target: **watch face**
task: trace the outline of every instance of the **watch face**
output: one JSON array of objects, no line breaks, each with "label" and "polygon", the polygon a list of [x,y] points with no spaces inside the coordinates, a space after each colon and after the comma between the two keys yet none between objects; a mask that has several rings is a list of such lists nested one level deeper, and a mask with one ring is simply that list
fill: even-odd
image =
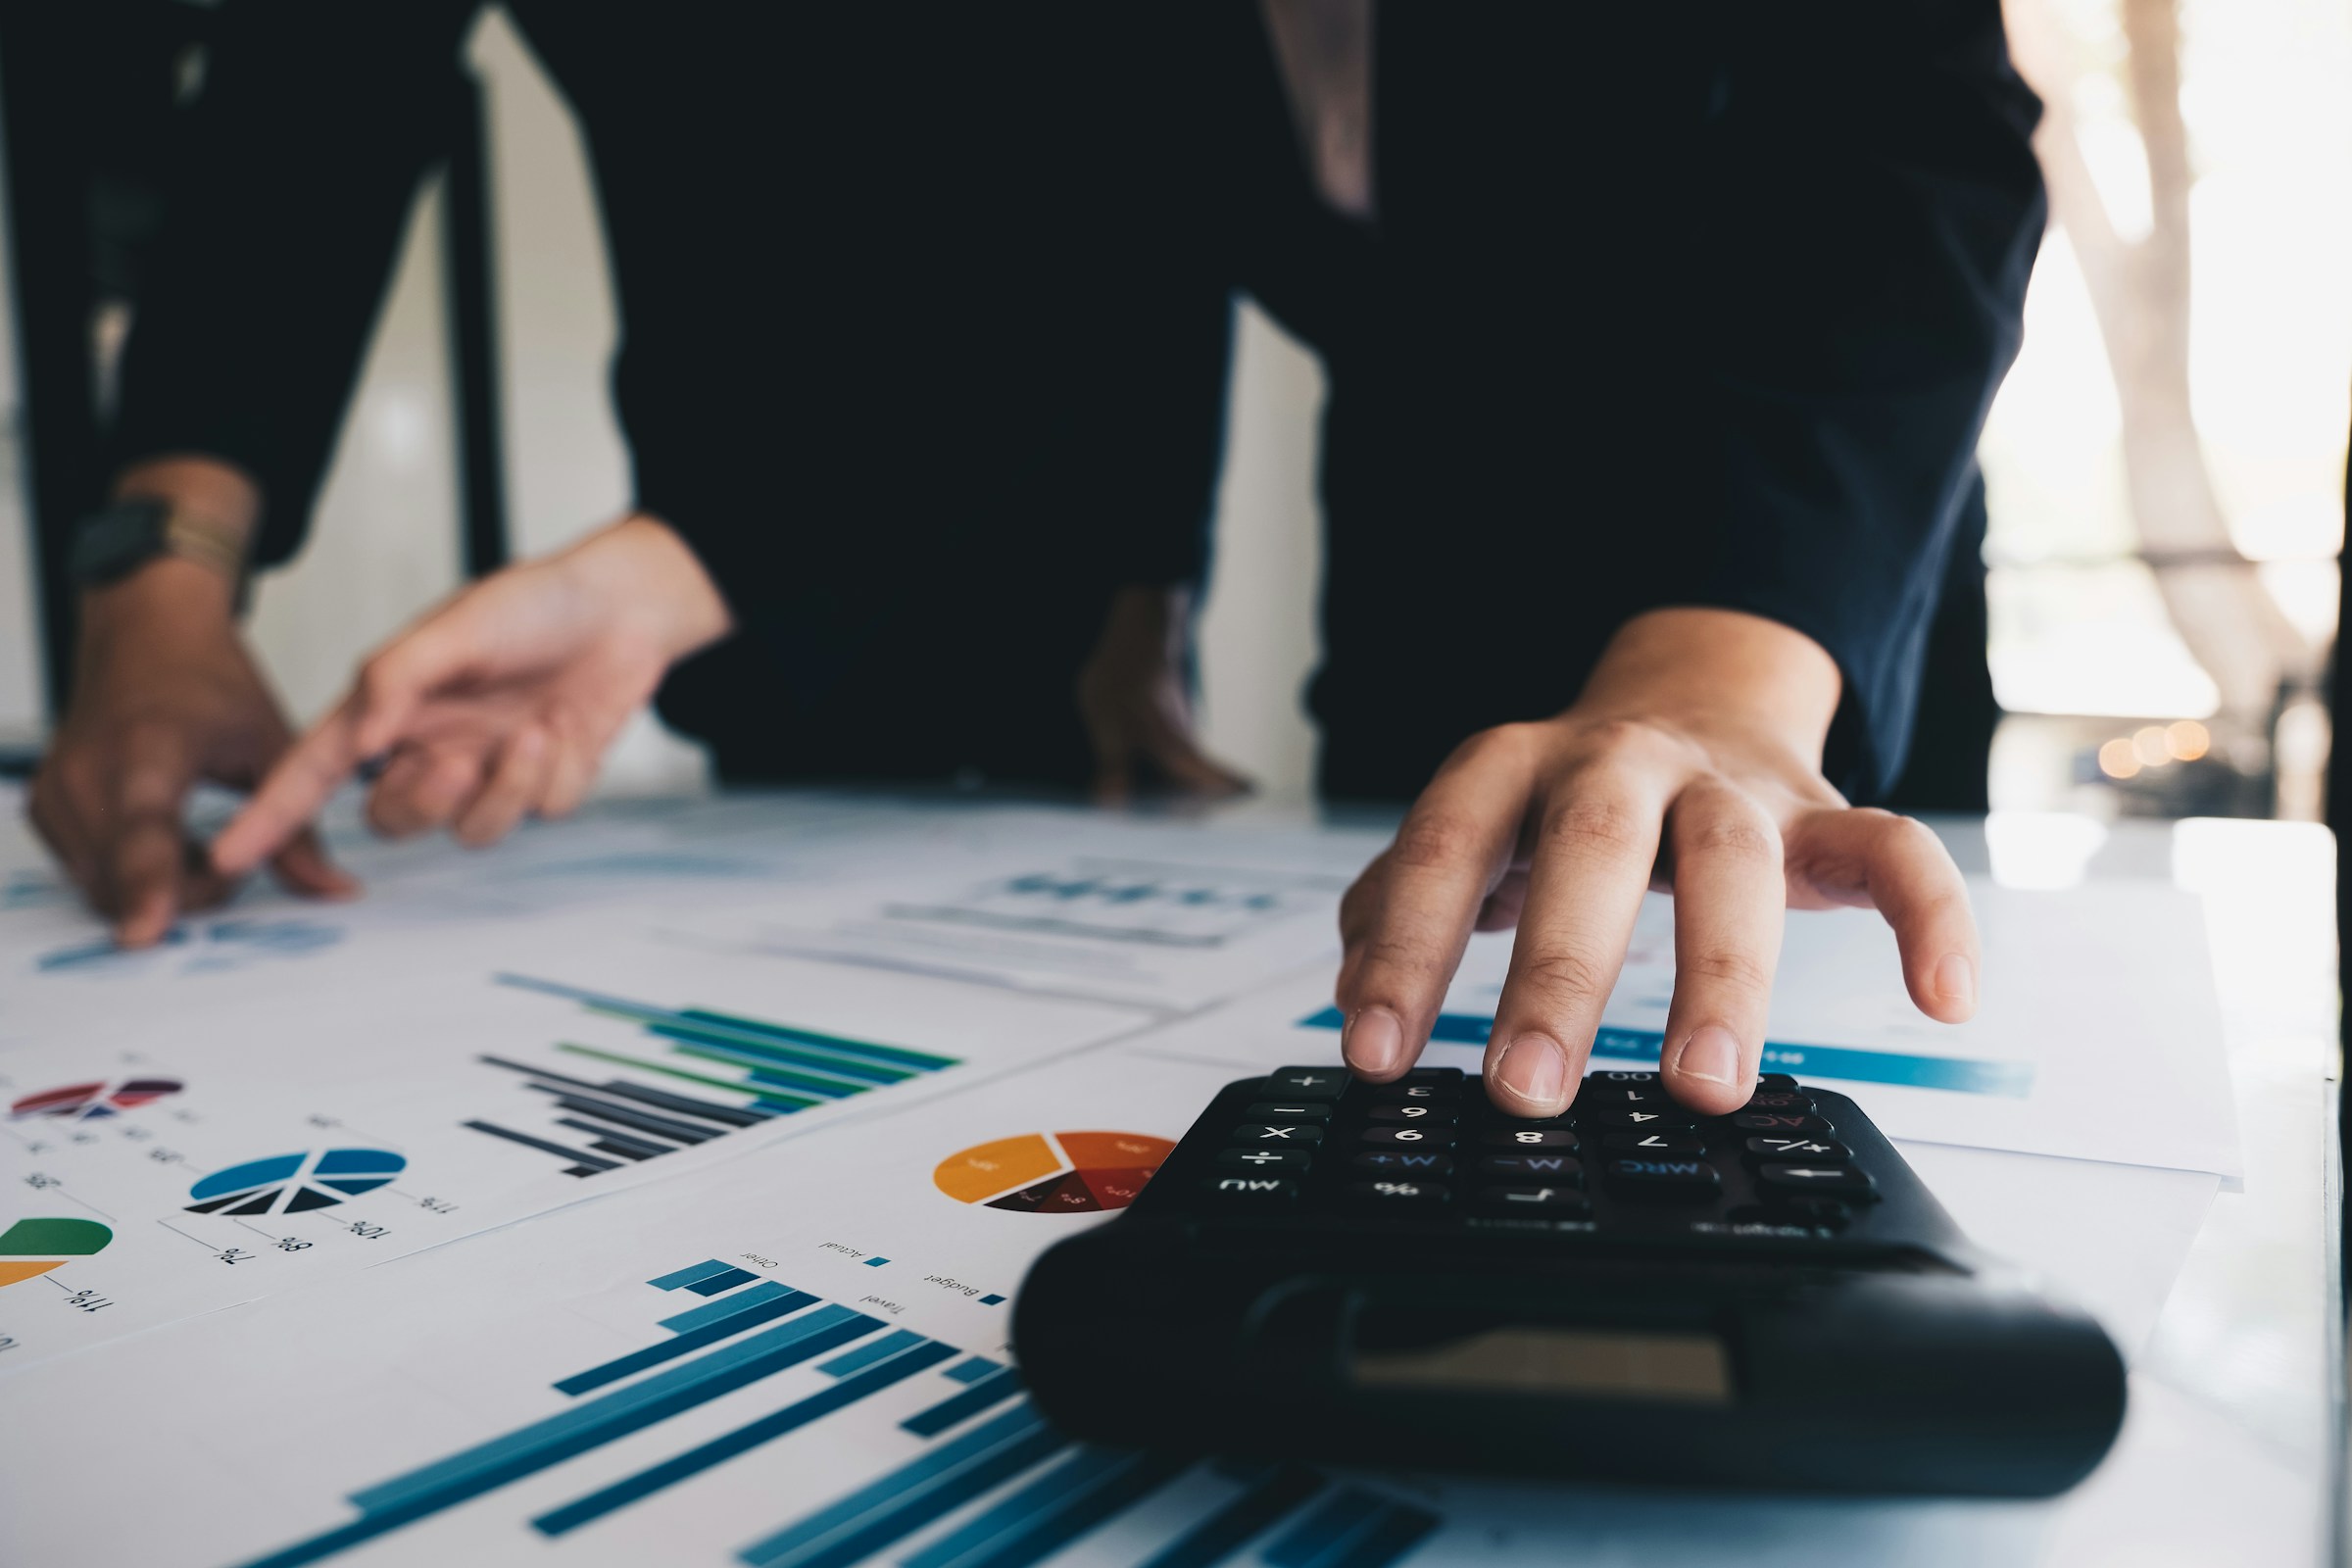
[{"label": "watch face", "polygon": [[76,527],[68,564],[72,580],[87,586],[115,581],[166,550],[165,530],[170,509],[161,499],[139,498],[115,503],[84,518]]}]

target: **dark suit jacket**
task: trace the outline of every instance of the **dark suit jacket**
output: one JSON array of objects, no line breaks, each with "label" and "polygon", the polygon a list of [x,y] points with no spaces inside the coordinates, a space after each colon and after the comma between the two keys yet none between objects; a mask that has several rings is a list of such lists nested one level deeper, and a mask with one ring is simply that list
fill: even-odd
[{"label": "dark suit jacket", "polygon": [[[1376,224],[1348,224],[1313,198],[1251,0],[1107,7],[760,8],[676,2],[627,24],[618,9],[519,0],[511,8],[581,119],[597,172],[624,328],[614,382],[642,507],[673,522],[713,569],[746,632],[674,674],[661,701],[736,776],[1000,774],[1074,781],[1087,760],[1068,692],[1111,585],[1180,580],[1201,568],[1232,292],[1250,290],[1323,355],[1333,386],[1324,425],[1324,660],[1311,691],[1332,793],[1407,796],[1471,730],[1566,707],[1616,626],[1657,605],[1718,605],[1777,617],[1821,641],[1846,675],[1832,772],[1866,793],[1900,765],[1923,645],[1978,424],[2010,357],[2043,208],[2028,140],[2036,106],[2006,65],[1995,0],[1842,0],[1667,7],[1382,5],[1375,27]],[[270,506],[264,560],[294,550],[448,89],[473,0],[229,0],[161,267],[131,340],[119,455],[213,451],[262,476]]]},{"label": "dark suit jacket", "polygon": [[1550,714],[1572,702],[1607,637],[1632,613],[1668,604],[1727,607],[1780,619],[1821,642],[1845,673],[1845,700],[1832,744],[1831,773],[1865,795],[1889,782],[1907,747],[1925,637],[1986,405],[2019,345],[2023,293],[2045,217],[2030,137],[2039,107],[2008,66],[1996,0],[1724,0],[1704,5],[1477,5],[1455,0],[1384,0],[1375,18],[1372,151],[1378,215],[1369,226],[1337,218],[1314,197],[1252,0],[1188,5],[1159,55],[1173,90],[1159,119],[1187,152],[1190,257],[1210,290],[1246,287],[1321,353],[1330,375],[1320,480],[1327,521],[1322,663],[1312,688],[1326,790],[1343,795],[1406,796],[1473,729]]},{"label": "dark suit jacket", "polygon": [[[508,8],[578,117],[592,161],[622,324],[612,385],[634,466],[635,505],[667,520],[694,546],[734,607],[743,634],[677,671],[661,694],[667,717],[713,743],[722,771],[736,777],[995,775],[1076,783],[1090,764],[1072,699],[1075,674],[1116,585],[1179,583],[1200,572],[1219,438],[1229,307],[1221,289],[1155,298],[1159,212],[1122,198],[1138,188],[1117,31],[1090,8],[761,6],[680,0],[645,7],[514,0]],[[419,179],[438,154],[473,0],[225,0],[201,97],[189,113],[166,231],[127,352],[115,459],[189,450],[227,458],[262,479],[268,509],[259,561],[281,562],[298,549]]]}]

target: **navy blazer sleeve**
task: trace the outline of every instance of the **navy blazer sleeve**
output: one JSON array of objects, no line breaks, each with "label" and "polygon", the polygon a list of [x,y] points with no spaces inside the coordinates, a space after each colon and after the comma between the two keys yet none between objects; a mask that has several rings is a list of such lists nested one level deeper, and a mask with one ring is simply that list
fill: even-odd
[{"label": "navy blazer sleeve", "polygon": [[2046,214],[2030,139],[2040,106],[2010,68],[1996,0],[1845,1],[1741,10],[1745,29],[1721,79],[1709,152],[1709,388],[1722,443],[1721,548],[1692,600],[1766,614],[1808,634],[1838,659],[1848,688],[1828,765],[1866,794],[1888,786],[1907,748],[1926,638],[1984,414],[2020,344],[2024,292]]},{"label": "navy blazer sleeve", "polygon": [[168,197],[166,222],[125,350],[118,416],[109,442],[112,466],[168,454],[205,454],[237,466],[260,483],[265,503],[257,564],[282,563],[299,547],[387,285],[422,172],[441,150],[459,80],[458,47],[474,10],[474,0],[231,0],[222,8],[199,96],[189,109]]}]

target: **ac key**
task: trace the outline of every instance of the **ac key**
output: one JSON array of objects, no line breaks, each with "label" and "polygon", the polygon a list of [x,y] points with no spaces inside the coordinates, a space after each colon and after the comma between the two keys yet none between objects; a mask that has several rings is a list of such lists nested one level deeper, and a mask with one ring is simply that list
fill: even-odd
[{"label": "ac key", "polygon": [[1792,1112],[1741,1112],[1730,1117],[1732,1127],[1741,1132],[1768,1135],[1822,1136],[1836,1131],[1830,1122],[1815,1115]]}]

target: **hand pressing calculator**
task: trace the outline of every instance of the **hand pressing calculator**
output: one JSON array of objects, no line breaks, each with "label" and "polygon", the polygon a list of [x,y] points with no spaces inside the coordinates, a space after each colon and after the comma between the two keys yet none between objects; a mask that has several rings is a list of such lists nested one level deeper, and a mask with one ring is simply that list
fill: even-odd
[{"label": "hand pressing calculator", "polygon": [[1425,1068],[1376,1087],[1330,1066],[1300,1066],[1227,1086],[1120,1218],[1053,1248],[1032,1270],[1015,1305],[1014,1345],[1037,1402],[1060,1426],[1087,1441],[1301,1460],[1704,1485],[2000,1495],[2049,1495],[2087,1475],[2119,1431],[2126,1397],[2123,1361],[2099,1325],[1975,1250],[1851,1099],[1768,1073],[1740,1112],[1704,1118],[1671,1101],[1652,1072],[1593,1072],[1565,1115],[1536,1122],[1505,1115],[1458,1069]]}]

